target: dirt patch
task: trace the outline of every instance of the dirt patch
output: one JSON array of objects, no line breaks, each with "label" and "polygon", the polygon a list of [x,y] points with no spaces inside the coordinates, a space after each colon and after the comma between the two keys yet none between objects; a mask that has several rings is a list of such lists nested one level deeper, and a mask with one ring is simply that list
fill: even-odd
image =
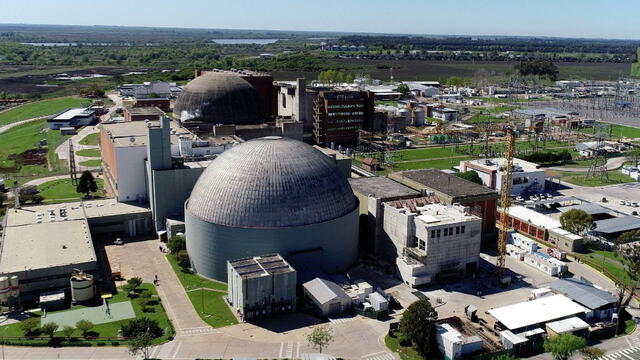
[{"label": "dirt patch", "polygon": [[7,158],[15,161],[17,168],[25,165],[47,165],[47,159],[48,149],[31,149],[18,154],[12,154]]}]

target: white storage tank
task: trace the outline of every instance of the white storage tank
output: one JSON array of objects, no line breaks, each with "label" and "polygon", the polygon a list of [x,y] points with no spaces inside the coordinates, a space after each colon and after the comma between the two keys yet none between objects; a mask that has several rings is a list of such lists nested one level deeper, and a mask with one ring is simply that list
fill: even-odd
[{"label": "white storage tank", "polygon": [[403,108],[398,111],[398,115],[404,118],[406,122],[406,124],[411,124],[411,112],[410,110],[406,108]]},{"label": "white storage tank", "polygon": [[0,302],[5,302],[8,300],[9,296],[10,285],[9,278],[5,276],[1,276],[0,279]]},{"label": "white storage tank", "polygon": [[94,279],[92,275],[79,271],[74,273],[71,277],[70,282],[71,290],[72,302],[81,302],[91,300],[95,296],[95,292]]},{"label": "white storage tank", "polygon": [[17,275],[14,275],[10,277],[10,296],[14,297],[18,297],[20,294],[19,283],[19,279]]}]

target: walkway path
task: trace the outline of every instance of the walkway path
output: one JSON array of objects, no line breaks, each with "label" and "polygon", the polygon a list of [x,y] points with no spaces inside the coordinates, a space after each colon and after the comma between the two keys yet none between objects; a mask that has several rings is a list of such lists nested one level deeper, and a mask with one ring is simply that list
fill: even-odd
[{"label": "walkway path", "polygon": [[27,123],[46,118],[47,117],[35,117],[37,118],[32,118],[19,121],[11,123],[6,125],[0,126],[0,134],[1,134],[13,128]]},{"label": "walkway path", "polygon": [[99,149],[99,145],[86,145],[80,144],[80,141],[90,134],[99,132],[99,125],[91,125],[83,128],[77,134],[72,136],[69,140],[65,141],[56,148],[56,153],[59,159],[68,161],[69,157],[69,141],[72,141],[75,154],[76,168],[78,171],[89,170],[96,170],[100,168],[100,166],[90,167],[80,165],[80,163],[89,160],[94,160],[99,158],[80,156],[76,153],[80,150],[91,149]]}]

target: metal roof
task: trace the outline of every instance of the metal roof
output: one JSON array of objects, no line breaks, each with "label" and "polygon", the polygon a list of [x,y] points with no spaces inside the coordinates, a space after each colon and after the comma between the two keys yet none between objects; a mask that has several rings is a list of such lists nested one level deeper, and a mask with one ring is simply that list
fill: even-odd
[{"label": "metal roof", "polygon": [[460,197],[469,197],[489,195],[498,198],[499,196],[497,192],[485,186],[466,180],[454,175],[449,174],[437,169],[421,169],[417,170],[411,170],[394,173],[389,176],[402,182],[405,178],[421,185],[424,189],[437,191],[448,195],[455,198]]},{"label": "metal roof", "polygon": [[304,289],[315,299],[321,304],[324,304],[336,298],[343,298],[350,299],[349,297],[341,287],[335,283],[324,279],[316,278],[303,284]]},{"label": "metal roof", "polygon": [[541,324],[574,315],[587,312],[589,310],[576,303],[566,296],[558,294],[541,298],[534,300],[518,303],[489,310],[487,311],[510,330],[518,329],[534,325]]},{"label": "metal roof", "polygon": [[295,272],[295,270],[282,258],[280,254],[273,254],[267,255],[246,258],[235,260],[230,260],[229,263],[233,270],[239,274],[244,279],[254,278],[264,276],[286,273]]},{"label": "metal roof", "polygon": [[578,303],[592,310],[607,305],[616,303],[616,298],[610,293],[606,291],[598,289],[587,283],[573,279],[560,279],[550,283],[549,287],[554,290],[563,294]]},{"label": "metal roof", "polygon": [[633,230],[640,229],[640,218],[631,215],[622,216],[598,221],[595,222],[596,226],[595,232],[610,234]]},{"label": "metal roof", "polygon": [[592,203],[582,203],[584,204],[568,206],[560,207],[557,209],[563,213],[573,209],[581,210],[585,212],[590,215],[610,213],[611,209],[606,208],[598,204]]},{"label": "metal roof", "polygon": [[354,191],[367,196],[371,195],[375,198],[384,199],[391,199],[415,196],[420,196],[419,192],[390,179],[382,176],[377,176],[375,177],[370,177],[348,178],[349,182]]}]

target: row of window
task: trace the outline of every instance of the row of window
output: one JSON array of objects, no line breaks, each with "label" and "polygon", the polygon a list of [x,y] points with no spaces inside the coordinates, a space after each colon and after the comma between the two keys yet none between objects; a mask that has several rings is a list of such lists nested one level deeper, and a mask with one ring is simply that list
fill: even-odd
[{"label": "row of window", "polygon": [[[432,230],[431,231],[431,238],[435,238],[443,236],[453,236],[454,234],[454,227],[450,227],[448,228]],[[464,225],[462,226],[456,226],[455,229],[455,235],[464,234],[465,232],[465,227]],[[440,231],[443,230],[442,232]]]},{"label": "row of window", "polygon": [[357,111],[353,112],[333,112],[326,114],[331,117],[336,116],[342,116],[357,115],[361,115],[365,114],[361,111]]},{"label": "row of window", "polygon": [[358,130],[362,127],[358,126],[346,126],[342,127],[332,127],[332,128],[327,130],[327,132],[334,132],[348,130]]},{"label": "row of window", "polygon": [[332,123],[336,124],[349,123],[361,123],[362,121],[362,119],[338,119],[331,122]]},{"label": "row of window", "polygon": [[328,105],[327,108],[332,109],[341,109],[358,108],[362,108],[364,107],[363,104],[335,104],[333,105]]}]

